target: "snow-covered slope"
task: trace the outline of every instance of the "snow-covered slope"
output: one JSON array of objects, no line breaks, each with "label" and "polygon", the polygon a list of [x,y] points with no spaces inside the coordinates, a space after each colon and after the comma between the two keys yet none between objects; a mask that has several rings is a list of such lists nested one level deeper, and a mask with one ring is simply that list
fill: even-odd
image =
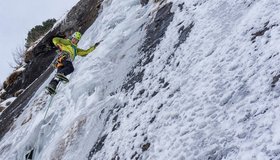
[{"label": "snow-covered slope", "polygon": [[[84,58],[77,58],[75,62],[75,72],[71,75],[69,84],[61,84],[58,90],[58,94],[53,98],[45,119],[44,118],[50,98],[42,91],[47,81],[37,92],[12,128],[0,142],[0,159],[10,160],[22,159],[27,150],[35,147],[35,159],[77,160],[78,159],[111,160],[136,159],[151,160],[176,159],[180,160],[223,159],[260,159],[280,159],[280,131],[279,127],[280,113],[279,101],[280,85],[274,77],[278,77],[279,71],[280,29],[278,25],[280,21],[280,2],[275,0],[247,0],[213,0],[165,1],[158,3],[150,2],[142,7],[139,0],[105,0],[102,5],[103,9],[94,23],[86,32],[79,43],[79,47],[86,48],[98,41],[103,40],[99,47],[91,54]],[[162,14],[166,19],[158,18]]]}]

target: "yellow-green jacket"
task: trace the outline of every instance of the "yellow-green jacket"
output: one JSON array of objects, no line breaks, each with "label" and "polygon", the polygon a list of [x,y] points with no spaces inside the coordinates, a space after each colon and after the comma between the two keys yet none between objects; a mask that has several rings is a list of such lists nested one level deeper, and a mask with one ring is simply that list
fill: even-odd
[{"label": "yellow-green jacket", "polygon": [[53,37],[53,41],[52,39],[54,45],[60,49],[60,50],[68,53],[72,61],[74,60],[77,55],[81,56],[85,56],[91,52],[97,47],[95,46],[93,46],[86,50],[84,50],[76,47],[78,46],[73,44],[72,45],[71,40],[67,39],[59,38],[60,37],[55,37],[54,39]]}]

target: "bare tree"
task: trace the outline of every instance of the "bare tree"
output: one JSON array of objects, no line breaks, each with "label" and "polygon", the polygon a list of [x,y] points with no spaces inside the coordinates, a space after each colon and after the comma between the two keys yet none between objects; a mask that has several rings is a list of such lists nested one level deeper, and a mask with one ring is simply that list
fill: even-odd
[{"label": "bare tree", "polygon": [[17,47],[15,51],[12,53],[14,62],[15,62],[15,65],[11,64],[9,64],[12,68],[17,69],[24,65],[25,51],[25,47],[21,46],[23,47]]}]

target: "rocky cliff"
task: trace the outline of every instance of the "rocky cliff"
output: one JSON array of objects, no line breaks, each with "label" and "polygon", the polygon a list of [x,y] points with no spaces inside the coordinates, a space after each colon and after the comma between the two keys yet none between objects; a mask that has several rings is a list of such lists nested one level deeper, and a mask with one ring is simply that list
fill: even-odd
[{"label": "rocky cliff", "polygon": [[13,123],[14,118],[20,115],[26,105],[32,97],[38,88],[45,82],[52,72],[54,68],[50,66],[53,60],[56,55],[55,48],[52,43],[52,38],[56,36],[62,37],[66,37],[70,36],[73,32],[78,31],[84,33],[87,28],[94,22],[100,10],[102,0],[81,0],[70,10],[66,17],[56,24],[38,43],[27,50],[25,62],[27,63],[25,70],[13,73],[9,78],[13,78],[12,83],[3,88],[7,91],[1,95],[3,99],[9,98],[16,95],[14,94],[18,91],[23,89],[24,91],[0,116],[1,121],[0,124],[0,139],[10,127]]},{"label": "rocky cliff", "polygon": [[1,97],[5,99],[15,95],[16,91],[21,89],[25,89],[37,78],[46,70],[54,58],[56,49],[52,43],[52,38],[56,36],[65,37],[70,36],[73,32],[78,31],[82,33],[93,23],[97,16],[100,9],[101,4],[102,0],[80,0],[69,12],[64,19],[57,23],[52,30],[51,30],[36,44],[28,49],[26,53],[25,60],[27,64],[24,71],[10,76],[13,79],[11,84],[5,86],[6,93]]}]

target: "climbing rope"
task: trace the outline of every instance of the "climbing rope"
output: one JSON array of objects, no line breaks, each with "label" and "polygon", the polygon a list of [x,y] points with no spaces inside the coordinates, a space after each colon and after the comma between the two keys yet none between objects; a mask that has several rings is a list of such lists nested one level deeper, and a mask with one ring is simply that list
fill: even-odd
[{"label": "climbing rope", "polygon": [[47,108],[44,115],[43,121],[45,121],[46,116],[50,107],[51,106],[54,95],[51,95],[50,101],[49,102],[47,106]]},{"label": "climbing rope", "polygon": [[[33,160],[37,157],[35,157],[38,153],[35,148],[37,146],[39,146],[38,142],[40,142],[40,135],[39,135],[38,139],[37,139],[35,144],[34,145],[35,147],[29,150],[27,154],[25,154],[25,159],[28,160]],[[42,133],[41,129],[42,131],[42,126],[46,124],[46,121],[45,120],[49,109],[53,101],[53,99],[55,95],[51,95],[49,102],[46,107],[47,107],[44,115],[43,122],[41,125],[39,132],[41,134],[44,134],[44,130]],[[58,89],[60,84],[60,82],[57,87]]]}]

